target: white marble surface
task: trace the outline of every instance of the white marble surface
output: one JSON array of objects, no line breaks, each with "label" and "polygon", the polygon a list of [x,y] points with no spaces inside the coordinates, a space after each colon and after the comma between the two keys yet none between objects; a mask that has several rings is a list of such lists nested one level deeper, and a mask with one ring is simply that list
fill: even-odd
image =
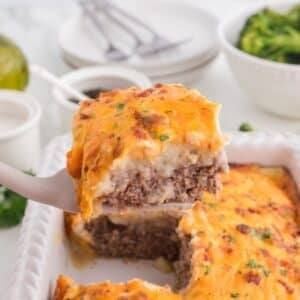
[{"label": "white marble surface", "polygon": [[[25,52],[30,62],[40,63],[59,76],[71,69],[63,61],[60,55],[57,39],[57,33],[62,23],[75,10],[74,1],[52,0],[45,1],[31,0],[0,0],[0,30],[15,40]],[[280,119],[257,108],[240,89],[232,76],[222,53],[216,60],[206,74],[204,78],[193,84],[211,99],[223,104],[221,116],[221,127],[226,130],[235,130],[242,121],[249,121],[256,129],[263,130],[290,131],[300,133],[300,121]],[[54,136],[59,133],[55,113],[54,102],[51,95],[51,90],[48,84],[32,77],[28,91],[39,100],[43,107],[42,128],[42,140],[43,146]],[[13,267],[15,249],[20,227],[7,230],[0,230],[0,291],[6,290]],[[231,12],[248,4],[267,1],[241,0],[221,0],[201,1],[193,0],[198,5],[204,5],[222,18]]]}]

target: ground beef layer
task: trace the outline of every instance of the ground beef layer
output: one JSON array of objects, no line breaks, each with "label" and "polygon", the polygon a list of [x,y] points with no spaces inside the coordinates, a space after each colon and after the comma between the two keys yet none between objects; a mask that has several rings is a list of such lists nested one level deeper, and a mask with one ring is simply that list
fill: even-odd
[{"label": "ground beef layer", "polygon": [[129,224],[117,224],[112,222],[108,216],[101,216],[85,224],[85,228],[91,235],[93,239],[93,245],[96,252],[99,256],[145,259],[154,259],[161,256],[171,261],[177,260],[179,256],[179,240],[175,231],[178,225],[178,218],[169,215],[165,217],[159,217],[154,219],[142,220]]},{"label": "ground beef layer", "polygon": [[188,284],[191,275],[190,266],[191,253],[190,244],[190,237],[182,233],[178,233],[178,223],[180,218],[178,214],[177,215],[166,213],[165,214],[149,218],[140,217],[140,219],[128,224],[117,224],[111,220],[108,216],[100,216],[90,222],[85,224],[85,230],[89,232],[92,238],[93,247],[97,255],[107,257],[117,257],[135,259],[154,259],[163,257],[175,266],[176,280],[176,289],[184,288]]},{"label": "ground beef layer", "polygon": [[[121,207],[132,206],[139,207],[145,205],[158,205],[164,198],[163,203],[168,203],[172,202],[176,203],[189,202],[196,202],[204,191],[215,193],[220,190],[220,182],[218,174],[222,169],[223,167],[216,162],[210,166],[205,166],[201,163],[193,164],[175,169],[170,177],[163,177],[152,171],[153,175],[149,178],[145,178],[144,174],[138,173],[132,178],[127,186],[120,189],[117,187],[114,192],[101,197],[103,203],[115,207]],[[163,197],[163,195],[167,186],[169,187],[168,195]],[[153,194],[157,192],[157,196]]]}]

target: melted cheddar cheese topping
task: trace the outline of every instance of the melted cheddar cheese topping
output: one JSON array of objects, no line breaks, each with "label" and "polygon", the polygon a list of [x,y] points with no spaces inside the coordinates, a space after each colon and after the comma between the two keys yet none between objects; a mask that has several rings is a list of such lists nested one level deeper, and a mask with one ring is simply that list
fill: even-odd
[{"label": "melted cheddar cheese topping", "polygon": [[[187,288],[177,294],[173,293],[167,288],[157,287],[159,292],[155,292],[144,283],[138,280],[122,285],[106,283],[84,287],[75,286],[75,292],[71,291],[63,297],[54,300],[80,299],[78,295],[86,295],[84,300],[109,299],[162,299],[205,300],[247,299],[252,300],[300,300],[300,207],[299,196],[294,181],[288,172],[282,168],[274,168],[260,167],[255,165],[232,166],[229,174],[222,174],[223,189],[218,197],[210,194],[205,194],[202,200],[196,203],[192,210],[185,211],[177,229],[191,238],[192,255],[191,260],[191,278]],[[128,294],[124,293],[124,289],[126,285],[130,286]]]},{"label": "melted cheddar cheese topping", "polygon": [[192,277],[189,285],[184,295],[186,299],[252,299],[258,300],[269,299],[300,299],[300,248],[299,215],[296,208],[300,205],[295,185],[287,171],[281,168],[261,168],[257,166],[238,166],[231,169],[230,174],[222,174],[223,188],[219,198],[206,194],[202,202],[198,202],[192,211],[188,212],[179,225],[182,231],[191,235],[191,243],[193,248],[192,265]]},{"label": "melted cheddar cheese topping", "polygon": [[57,287],[54,295],[53,300],[157,300],[161,299],[168,300],[181,300],[180,296],[173,293],[169,288],[156,286],[137,280],[132,280],[127,283],[121,284],[113,284],[109,282],[104,282],[100,284],[93,284],[86,286],[80,286],[73,283],[68,277],[60,276],[57,283]]},{"label": "melted cheddar cheese topping", "polygon": [[73,145],[67,156],[67,167],[70,174],[76,181],[79,201],[84,217],[89,217],[93,210],[94,194],[98,184],[104,177],[117,160],[129,158],[144,160],[150,160],[160,155],[168,144],[187,145],[205,154],[219,153],[223,147],[224,139],[219,130],[218,121],[219,105],[209,101],[195,90],[188,89],[180,85],[158,85],[146,90],[132,88],[102,93],[98,99],[83,102],[73,120]]}]

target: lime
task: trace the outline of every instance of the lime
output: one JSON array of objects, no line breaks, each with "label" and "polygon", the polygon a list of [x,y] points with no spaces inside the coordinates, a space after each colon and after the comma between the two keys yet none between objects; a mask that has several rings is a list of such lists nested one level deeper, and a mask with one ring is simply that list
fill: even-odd
[{"label": "lime", "polygon": [[29,77],[28,66],[27,61],[25,57],[22,52],[16,44],[6,37],[0,34],[0,89],[5,89],[24,90],[27,85]]}]

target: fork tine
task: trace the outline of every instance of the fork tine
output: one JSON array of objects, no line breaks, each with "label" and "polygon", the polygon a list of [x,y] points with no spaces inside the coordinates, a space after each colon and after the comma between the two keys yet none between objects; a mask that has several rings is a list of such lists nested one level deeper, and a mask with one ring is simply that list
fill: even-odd
[{"label": "fork tine", "polygon": [[83,12],[88,18],[89,20],[97,31],[100,32],[106,41],[108,45],[108,48],[105,52],[105,54],[109,59],[121,61],[122,60],[128,59],[129,55],[125,53],[120,49],[117,49],[113,43],[109,36],[103,28],[102,25],[94,13],[90,10],[89,3],[85,0],[79,0],[78,2]]},{"label": "fork tine", "polygon": [[153,36],[158,37],[160,36],[152,27],[135,16],[129,13],[123,9],[113,3],[112,1],[108,0],[100,0],[103,2],[112,9],[116,11],[121,15],[137,25],[141,27],[145,30],[152,34]]},{"label": "fork tine", "polygon": [[194,38],[190,37],[189,38],[185,38],[177,41],[171,42],[166,42],[165,44],[154,46],[151,48],[149,48],[139,49],[138,54],[141,56],[147,56],[166,51],[172,49],[174,49],[186,43],[191,41]]},{"label": "fork tine", "polygon": [[134,38],[135,40],[136,47],[142,46],[143,42],[137,33],[133,30],[126,24],[112,14],[109,9],[107,9],[106,1],[103,2],[105,2],[104,4],[100,4],[99,1],[95,0],[90,0],[90,2],[94,5],[96,9],[100,11],[108,17],[120,28],[126,32]]}]

